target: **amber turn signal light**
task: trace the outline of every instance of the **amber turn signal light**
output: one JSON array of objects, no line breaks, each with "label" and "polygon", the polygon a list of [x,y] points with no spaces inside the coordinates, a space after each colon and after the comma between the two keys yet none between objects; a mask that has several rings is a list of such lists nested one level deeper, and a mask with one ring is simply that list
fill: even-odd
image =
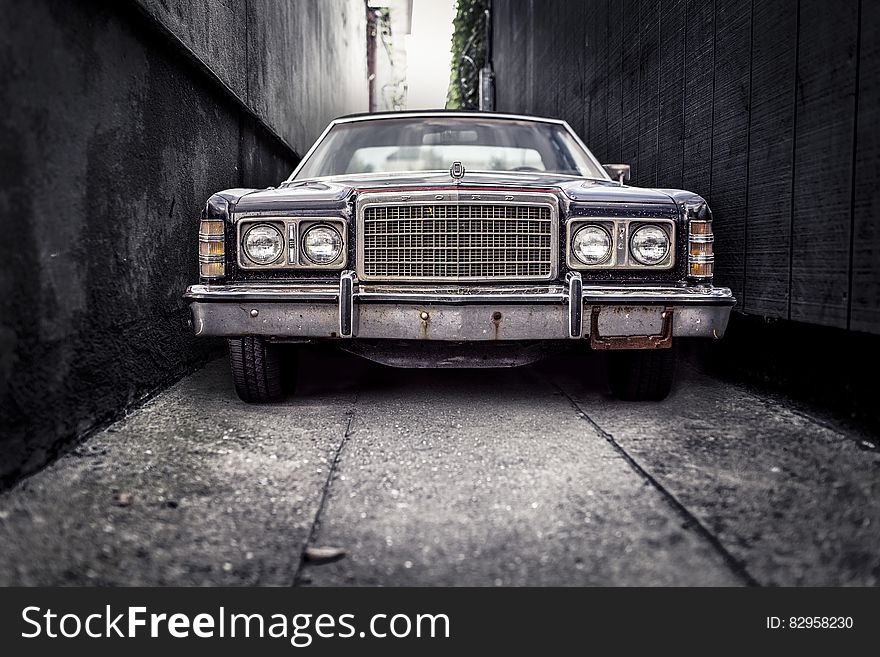
[{"label": "amber turn signal light", "polygon": [[201,278],[212,279],[222,278],[225,274],[225,243],[224,239],[225,225],[223,221],[211,220],[202,220],[200,224],[199,237],[199,261]]},{"label": "amber turn signal light", "polygon": [[699,279],[711,278],[713,275],[714,264],[710,262],[691,262],[689,266],[689,276],[693,278],[701,278]]},{"label": "amber turn signal light", "polygon": [[714,272],[714,239],[711,220],[694,219],[690,222],[689,229],[688,260],[688,276],[702,283],[710,283]]},{"label": "amber turn signal light", "polygon": [[709,256],[713,255],[713,242],[691,242],[689,248],[689,254],[692,256]]}]

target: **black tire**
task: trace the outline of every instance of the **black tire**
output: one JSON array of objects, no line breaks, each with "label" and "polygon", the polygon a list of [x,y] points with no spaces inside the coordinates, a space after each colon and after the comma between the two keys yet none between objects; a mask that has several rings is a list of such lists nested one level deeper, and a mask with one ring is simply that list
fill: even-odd
[{"label": "black tire", "polygon": [[242,337],[228,340],[229,346],[231,368],[236,392],[243,401],[250,403],[269,403],[281,401],[284,396],[282,387],[280,354],[278,346],[257,337]]},{"label": "black tire", "polygon": [[659,401],[667,397],[672,388],[677,360],[674,348],[650,350],[630,350],[612,351],[607,353],[607,368],[608,380],[612,394],[623,401]]}]

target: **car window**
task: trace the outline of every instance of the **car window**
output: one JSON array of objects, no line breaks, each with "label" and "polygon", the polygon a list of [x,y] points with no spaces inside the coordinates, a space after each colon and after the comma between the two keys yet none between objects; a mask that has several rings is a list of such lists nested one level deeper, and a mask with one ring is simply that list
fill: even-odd
[{"label": "car window", "polygon": [[447,168],[452,161],[462,161],[468,170],[510,171],[515,170],[547,170],[537,150],[525,148],[480,146],[458,146],[441,145],[428,147],[396,146],[381,146],[356,149],[344,173],[364,173],[388,171],[408,171],[441,170]]},{"label": "car window", "polygon": [[335,125],[311,153],[298,172],[295,180],[350,174],[446,170],[455,161],[461,161],[468,171],[541,171],[600,178],[606,177],[563,125],[547,122],[479,117],[438,117],[430,116],[344,122]]}]

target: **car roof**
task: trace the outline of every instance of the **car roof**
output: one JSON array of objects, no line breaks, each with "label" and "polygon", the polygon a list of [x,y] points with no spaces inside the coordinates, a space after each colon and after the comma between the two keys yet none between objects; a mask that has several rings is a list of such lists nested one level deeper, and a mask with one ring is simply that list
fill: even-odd
[{"label": "car roof", "polygon": [[527,115],[471,110],[459,110],[429,109],[427,110],[411,110],[392,112],[358,113],[341,116],[333,120],[332,124],[338,123],[403,118],[416,118],[420,117],[427,118],[433,117],[440,118],[482,118],[508,120],[521,120],[560,124],[566,123],[560,119]]}]

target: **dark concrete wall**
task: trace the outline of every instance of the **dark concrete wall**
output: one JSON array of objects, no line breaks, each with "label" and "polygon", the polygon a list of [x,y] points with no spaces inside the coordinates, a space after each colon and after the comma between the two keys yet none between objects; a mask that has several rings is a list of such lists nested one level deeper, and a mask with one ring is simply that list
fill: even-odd
[{"label": "dark concrete wall", "polygon": [[707,197],[715,215],[717,283],[732,286],[745,313],[880,334],[880,219],[880,139],[877,126],[880,121],[880,3],[854,0],[832,4],[815,0],[569,0],[494,0],[494,54],[498,109],[564,118],[577,130],[601,161],[631,163],[635,185],[691,189]]},{"label": "dark concrete wall", "polygon": [[[197,281],[197,216],[208,195],[224,187],[273,185],[284,177],[323,126],[332,116],[367,108],[362,61],[363,5],[358,0],[330,2],[125,2],[29,0],[0,0],[0,263],[0,483],[8,483],[42,465],[69,442],[192,367],[220,345],[191,338],[181,295],[187,284]],[[330,93],[329,77],[339,81],[338,94]]]},{"label": "dark concrete wall", "polygon": [[190,49],[195,56],[208,63],[213,73],[252,111],[271,126],[288,144],[297,149],[307,148],[327,125],[329,119],[342,114],[367,111],[366,60],[366,12],[363,0],[135,0],[143,9]]}]

